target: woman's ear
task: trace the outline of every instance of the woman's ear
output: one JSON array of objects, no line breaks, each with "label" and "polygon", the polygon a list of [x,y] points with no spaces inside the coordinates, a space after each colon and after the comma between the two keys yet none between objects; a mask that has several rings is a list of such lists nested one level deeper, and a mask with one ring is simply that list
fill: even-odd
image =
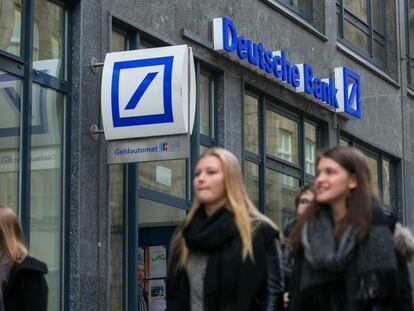
[{"label": "woman's ear", "polygon": [[356,188],[358,184],[356,175],[355,174],[351,174],[349,178],[348,188],[351,190],[355,189]]}]

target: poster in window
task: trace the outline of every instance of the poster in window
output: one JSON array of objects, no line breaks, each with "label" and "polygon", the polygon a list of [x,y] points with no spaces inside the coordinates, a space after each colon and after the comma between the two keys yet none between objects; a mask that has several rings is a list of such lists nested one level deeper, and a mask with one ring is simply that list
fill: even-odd
[{"label": "poster in window", "polygon": [[165,280],[163,279],[158,279],[156,280],[148,280],[149,303],[149,311],[165,311],[166,309],[166,291]]},{"label": "poster in window", "polygon": [[167,273],[167,257],[166,248],[163,244],[159,246],[153,246],[146,248],[146,279],[161,278],[165,278]]}]

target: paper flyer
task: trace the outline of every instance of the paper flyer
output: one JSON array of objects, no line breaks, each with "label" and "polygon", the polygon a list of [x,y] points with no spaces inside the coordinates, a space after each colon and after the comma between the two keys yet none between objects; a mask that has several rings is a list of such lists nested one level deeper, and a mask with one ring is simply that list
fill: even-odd
[{"label": "paper flyer", "polygon": [[160,246],[153,246],[146,248],[146,263],[147,269],[146,274],[146,278],[150,279],[155,278],[165,278],[167,273],[167,260],[166,247],[162,245]]},{"label": "paper flyer", "polygon": [[166,296],[165,281],[164,279],[160,279],[158,280],[148,280],[149,294],[149,311],[165,311],[166,309]]}]

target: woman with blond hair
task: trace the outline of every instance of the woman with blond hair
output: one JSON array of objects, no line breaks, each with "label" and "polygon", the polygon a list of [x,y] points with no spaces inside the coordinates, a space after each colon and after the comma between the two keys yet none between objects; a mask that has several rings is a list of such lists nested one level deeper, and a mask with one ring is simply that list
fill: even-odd
[{"label": "woman with blond hair", "polygon": [[238,160],[232,153],[220,148],[211,148],[198,160],[193,184],[195,192],[195,199],[192,207],[184,220],[178,227],[171,242],[167,284],[167,310],[172,311],[194,311],[205,310],[211,311],[234,310],[240,311],[257,310],[281,310],[283,287],[278,232],[274,224],[256,209],[247,194]]},{"label": "woman with blond hair", "polygon": [[0,279],[1,283],[5,309],[7,311],[42,311],[47,310],[47,305],[48,287],[44,276],[47,272],[47,265],[30,256],[27,248],[25,245],[22,227],[17,216],[10,208],[0,205]]}]

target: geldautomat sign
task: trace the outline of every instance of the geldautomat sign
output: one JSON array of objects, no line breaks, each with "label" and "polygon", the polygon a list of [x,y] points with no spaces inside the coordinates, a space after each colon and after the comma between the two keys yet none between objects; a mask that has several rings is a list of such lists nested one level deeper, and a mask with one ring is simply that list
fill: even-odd
[{"label": "geldautomat sign", "polygon": [[233,21],[225,16],[220,18],[215,18],[213,22],[213,34],[214,50],[219,51],[224,50],[228,52],[236,52],[240,60],[245,60],[252,65],[257,67],[265,73],[272,75],[277,79],[289,84],[298,92],[304,92],[312,96],[322,103],[336,110],[335,111],[357,119],[361,119],[360,85],[360,75],[345,67],[334,68],[334,78],[321,78],[315,75],[312,66],[306,63],[299,64],[295,64],[289,61],[285,51],[281,50],[277,51],[273,51],[266,48],[263,42],[254,42],[244,36],[237,33],[236,27]]}]

